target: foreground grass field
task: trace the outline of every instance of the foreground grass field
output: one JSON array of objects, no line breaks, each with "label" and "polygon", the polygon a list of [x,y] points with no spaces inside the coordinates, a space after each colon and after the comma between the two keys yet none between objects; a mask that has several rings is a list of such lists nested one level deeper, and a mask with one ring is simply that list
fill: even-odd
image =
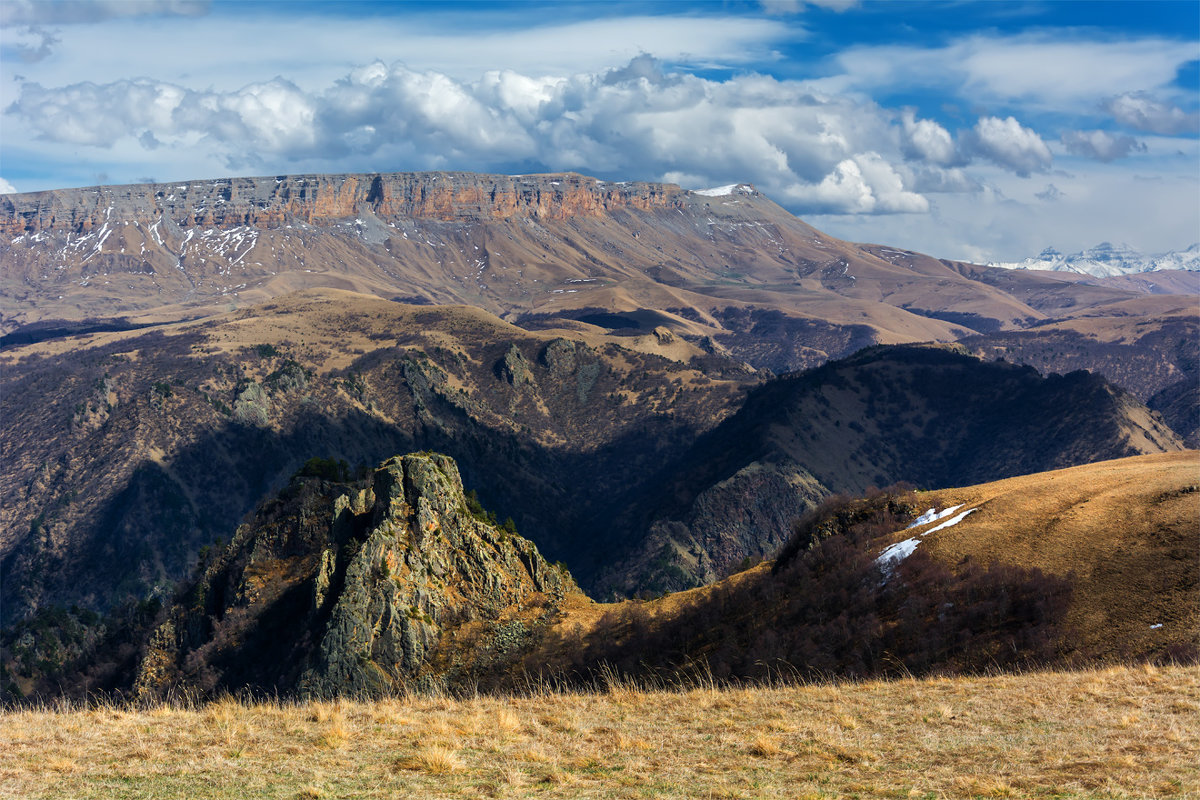
[{"label": "foreground grass field", "polygon": [[1144,667],[1072,672],[747,689],[644,692],[621,688],[598,694],[547,693],[517,698],[416,697],[371,703],[245,704],[230,700],[196,708],[158,707],[140,711],[113,707],[8,711],[0,715],[0,796],[27,798],[122,798],[665,797],[1056,797],[1200,797],[1200,667]]}]

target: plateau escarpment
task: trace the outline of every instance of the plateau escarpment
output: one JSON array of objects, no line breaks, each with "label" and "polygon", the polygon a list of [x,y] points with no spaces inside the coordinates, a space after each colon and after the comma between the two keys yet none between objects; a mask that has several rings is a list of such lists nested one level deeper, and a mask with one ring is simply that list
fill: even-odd
[{"label": "plateau escarpment", "polygon": [[87,233],[130,223],[148,227],[161,220],[169,226],[229,229],[247,226],[266,229],[296,222],[316,224],[352,218],[363,212],[382,218],[398,217],[446,221],[521,218],[558,219],[600,215],[627,208],[641,210],[682,207],[689,193],[673,185],[598,181],[575,174],[543,176],[507,176],[452,172],[448,173],[397,173],[368,175],[308,175],[193,181],[177,184],[144,184],[71,189],[4,196],[0,201],[0,231],[11,237],[59,232]]},{"label": "plateau escarpment", "polygon": [[[872,344],[951,341],[970,336],[1040,331],[1048,324],[1083,322],[1090,340],[1106,343],[1129,315],[1152,321],[1177,315],[1180,297],[1147,297],[1138,288],[1094,285],[1053,273],[1007,270],[941,260],[895,247],[852,244],[820,233],[745,184],[696,193],[665,184],[601,181],[575,174],[505,176],[451,173],[278,176],[62,190],[3,196],[0,207],[0,346],[91,330],[109,330],[193,318],[255,305],[292,291],[317,288],[343,289],[412,303],[471,305],[534,330],[554,327],[642,335],[663,326],[674,335],[778,373],[814,367]],[[1150,371],[1187,369],[1177,357],[1129,342]],[[1168,411],[1178,399],[1126,385],[1144,401]],[[1088,364],[1123,385],[1119,362],[1100,360]],[[1051,358],[1038,366],[1061,372],[1071,370],[1070,359]]]}]

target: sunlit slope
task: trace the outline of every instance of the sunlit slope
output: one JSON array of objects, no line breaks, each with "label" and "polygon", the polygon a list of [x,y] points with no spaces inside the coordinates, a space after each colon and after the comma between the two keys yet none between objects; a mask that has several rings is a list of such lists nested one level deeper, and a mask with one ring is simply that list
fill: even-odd
[{"label": "sunlit slope", "polygon": [[644,601],[599,604],[568,597],[563,618],[525,667],[587,673],[605,663],[630,674],[685,681],[700,675],[753,679],[775,674],[856,675],[1008,669],[1055,663],[1079,665],[1128,660],[1187,661],[1196,658],[1200,585],[1197,538],[1200,515],[1200,453],[1191,451],[1120,459],[960,488],[914,493],[884,493],[832,502],[797,525],[795,537],[777,558],[707,586]]},{"label": "sunlit slope", "polygon": [[1119,459],[1012,478],[974,486],[921,493],[920,503],[938,509],[962,505],[961,511],[977,509],[954,525],[924,536],[920,535],[940,523],[931,523],[894,536],[896,540],[917,536],[920,548],[950,566],[968,558],[978,563],[1012,564],[1070,577],[1075,590],[1067,620],[1078,656],[1115,657],[1195,646],[1200,625],[1200,454],[1196,450]]}]

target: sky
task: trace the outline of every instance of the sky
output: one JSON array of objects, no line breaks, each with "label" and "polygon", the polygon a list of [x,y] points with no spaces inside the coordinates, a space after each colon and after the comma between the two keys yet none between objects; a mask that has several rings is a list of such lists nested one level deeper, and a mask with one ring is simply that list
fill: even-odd
[{"label": "sky", "polygon": [[1200,2],[1054,2],[901,2],[772,0],[708,2],[230,2],[198,0],[5,0],[0,5],[0,192],[139,182],[305,173],[464,170],[509,174],[571,170],[608,180],[666,181],[692,189],[747,182],[811,224],[839,238],[907,247],[941,257],[981,262],[1019,260],[1050,246],[1068,254],[1107,240],[1155,254],[1200,242]]}]

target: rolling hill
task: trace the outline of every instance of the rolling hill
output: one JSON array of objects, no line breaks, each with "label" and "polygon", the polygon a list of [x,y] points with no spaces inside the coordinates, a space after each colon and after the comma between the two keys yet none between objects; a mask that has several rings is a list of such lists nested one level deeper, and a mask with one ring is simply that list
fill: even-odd
[{"label": "rolling hill", "polygon": [[1187,452],[1113,460],[964,487],[915,493],[893,489],[831,500],[799,521],[779,557],[708,586],[644,602],[568,605],[563,618],[522,666],[570,675],[593,675],[605,665],[631,676],[684,683],[710,674],[723,679],[882,675],[966,671],[1055,663],[1076,665],[1137,660],[1192,661],[1198,656],[1196,632],[1200,624],[1200,575],[1195,548],[1200,507],[1200,454]]},{"label": "rolling hill", "polygon": [[[250,692],[308,697],[379,696],[417,689],[517,689],[533,675],[567,686],[628,679],[670,684],[823,676],[870,677],[1139,660],[1194,660],[1200,577],[1194,558],[1200,455],[1186,452],[1107,461],[982,484],[920,493],[897,489],[829,499],[799,520],[777,558],[707,586],[648,600],[599,605],[582,594],[561,565],[552,566],[507,523],[502,526],[463,489],[454,461],[432,453],[389,459],[363,481],[351,482],[336,462],[314,460],[276,497],[260,506],[228,544],[208,554],[191,582],[162,608],[84,638],[79,611],[38,641],[36,624],[26,624],[7,643],[5,692],[123,690],[145,699]],[[50,645],[58,647],[59,662],[48,669]]]},{"label": "rolling hill", "polygon": [[664,328],[640,338],[554,330],[526,331],[474,308],[413,306],[323,289],[286,296],[264,306],[192,322],[48,341],[3,350],[3,532],[0,559],[5,604],[20,615],[48,605],[77,604],[100,611],[131,597],[164,596],[191,568],[200,549],[230,535],[239,520],[311,458],[330,458],[363,469],[396,453],[432,448],[458,459],[467,485],[535,541],[551,560],[565,561],[588,590],[626,592],[684,588],[722,576],[745,558],[767,556],[782,543],[791,520],[826,494],[905,480],[937,486],[965,475],[982,480],[1123,455],[1179,448],[1179,442],[1142,404],[1092,375],[1043,378],[1033,371],[934,348],[878,349],[814,372],[774,380],[746,396],[764,377],[736,361],[682,341]]}]

